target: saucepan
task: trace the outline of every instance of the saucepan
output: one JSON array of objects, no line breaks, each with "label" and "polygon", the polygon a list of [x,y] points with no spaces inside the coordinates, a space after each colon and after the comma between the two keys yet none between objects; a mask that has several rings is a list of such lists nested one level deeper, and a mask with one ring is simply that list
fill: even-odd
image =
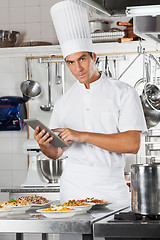
[{"label": "saucepan", "polygon": [[[21,91],[22,91],[24,98],[25,99],[27,100],[33,97],[34,97],[38,96],[41,92],[41,88],[39,83],[35,81],[31,80],[33,79],[28,79],[30,78],[29,74],[30,76],[29,64],[28,59],[26,59],[27,75],[27,80],[23,81],[20,86]],[[32,74],[31,75],[32,77]]]},{"label": "saucepan", "polygon": [[160,215],[160,165],[159,163],[156,163],[152,164],[135,164],[131,166],[131,191],[132,195],[131,199],[132,199],[131,203],[132,211],[135,213],[146,215]]}]

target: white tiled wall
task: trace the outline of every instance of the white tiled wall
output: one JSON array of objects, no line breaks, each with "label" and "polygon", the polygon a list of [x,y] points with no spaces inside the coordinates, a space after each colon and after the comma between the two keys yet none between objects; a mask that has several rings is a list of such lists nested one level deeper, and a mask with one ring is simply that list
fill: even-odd
[{"label": "white tiled wall", "polygon": [[51,42],[55,44],[58,43],[57,40],[49,11],[51,6],[57,2],[56,0],[0,0],[0,29],[7,30],[18,31],[21,33],[18,44],[19,43],[29,41],[47,41]]},{"label": "white tiled wall", "polygon": [[[57,39],[54,30],[49,11],[50,7],[57,2],[54,0],[0,0],[0,29],[5,30],[9,30],[18,31],[21,33],[19,43],[23,41],[48,41],[53,43],[57,43]],[[21,185],[24,181],[26,176],[27,170],[27,156],[23,152],[23,144],[27,137],[27,132],[25,128],[23,131],[16,131],[0,132],[0,187],[12,186],[16,186]],[[16,96],[22,96],[20,89],[20,83],[26,79],[25,68],[25,57],[0,57],[0,96],[5,96],[9,95]],[[47,84],[45,78],[44,82]],[[4,197],[1,195],[2,199]]]}]

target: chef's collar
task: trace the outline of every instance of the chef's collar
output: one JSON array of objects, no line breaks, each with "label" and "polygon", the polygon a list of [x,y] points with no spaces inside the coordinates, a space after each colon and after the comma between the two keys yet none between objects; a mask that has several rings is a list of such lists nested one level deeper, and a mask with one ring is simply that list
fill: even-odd
[{"label": "chef's collar", "polygon": [[104,75],[105,75],[105,73],[100,71],[101,75],[100,78],[99,78],[95,81],[90,83],[90,89],[86,89],[85,84],[80,83],[77,79],[77,81],[82,87],[83,88],[84,88],[89,91],[90,90],[96,88],[100,85],[102,84]]}]

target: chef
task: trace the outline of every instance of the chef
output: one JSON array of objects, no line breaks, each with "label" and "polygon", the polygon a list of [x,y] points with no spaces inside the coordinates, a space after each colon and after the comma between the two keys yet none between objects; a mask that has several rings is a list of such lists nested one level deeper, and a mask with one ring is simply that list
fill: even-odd
[{"label": "chef", "polygon": [[90,33],[87,11],[82,4],[71,1],[61,1],[51,7],[51,14],[57,35],[66,64],[73,75],[77,80],[75,84],[62,96],[56,101],[50,121],[50,127],[53,131],[58,133],[61,138],[71,146],[68,148],[55,148],[49,143],[52,139],[43,129],[40,133],[38,126],[35,131],[34,137],[37,141],[43,153],[51,159],[56,159],[62,156],[68,156],[60,182],[60,197],[62,203],[71,199],[83,199],[87,197],[92,197],[106,200],[112,202],[130,203],[129,190],[124,178],[125,153],[137,154],[140,144],[141,135],[147,131],[145,120],[140,100],[138,95],[134,88],[127,84],[117,80],[107,77],[103,72],[99,72],[95,65],[96,57],[92,43]]}]

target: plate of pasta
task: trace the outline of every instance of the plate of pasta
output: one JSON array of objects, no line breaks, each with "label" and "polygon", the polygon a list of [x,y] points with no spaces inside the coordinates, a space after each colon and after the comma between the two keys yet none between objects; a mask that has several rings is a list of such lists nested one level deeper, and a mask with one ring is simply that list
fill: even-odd
[{"label": "plate of pasta", "polygon": [[88,211],[92,208],[93,205],[89,203],[85,202],[79,202],[75,200],[70,200],[67,202],[65,202],[61,205],[67,207],[71,207],[75,208],[76,211],[77,209],[77,213],[84,213]]},{"label": "plate of pasta", "polygon": [[40,213],[46,217],[49,218],[65,218],[74,216],[76,213],[76,209],[67,207],[64,207],[60,205],[61,206],[51,206],[48,208],[36,210],[36,212]]}]

